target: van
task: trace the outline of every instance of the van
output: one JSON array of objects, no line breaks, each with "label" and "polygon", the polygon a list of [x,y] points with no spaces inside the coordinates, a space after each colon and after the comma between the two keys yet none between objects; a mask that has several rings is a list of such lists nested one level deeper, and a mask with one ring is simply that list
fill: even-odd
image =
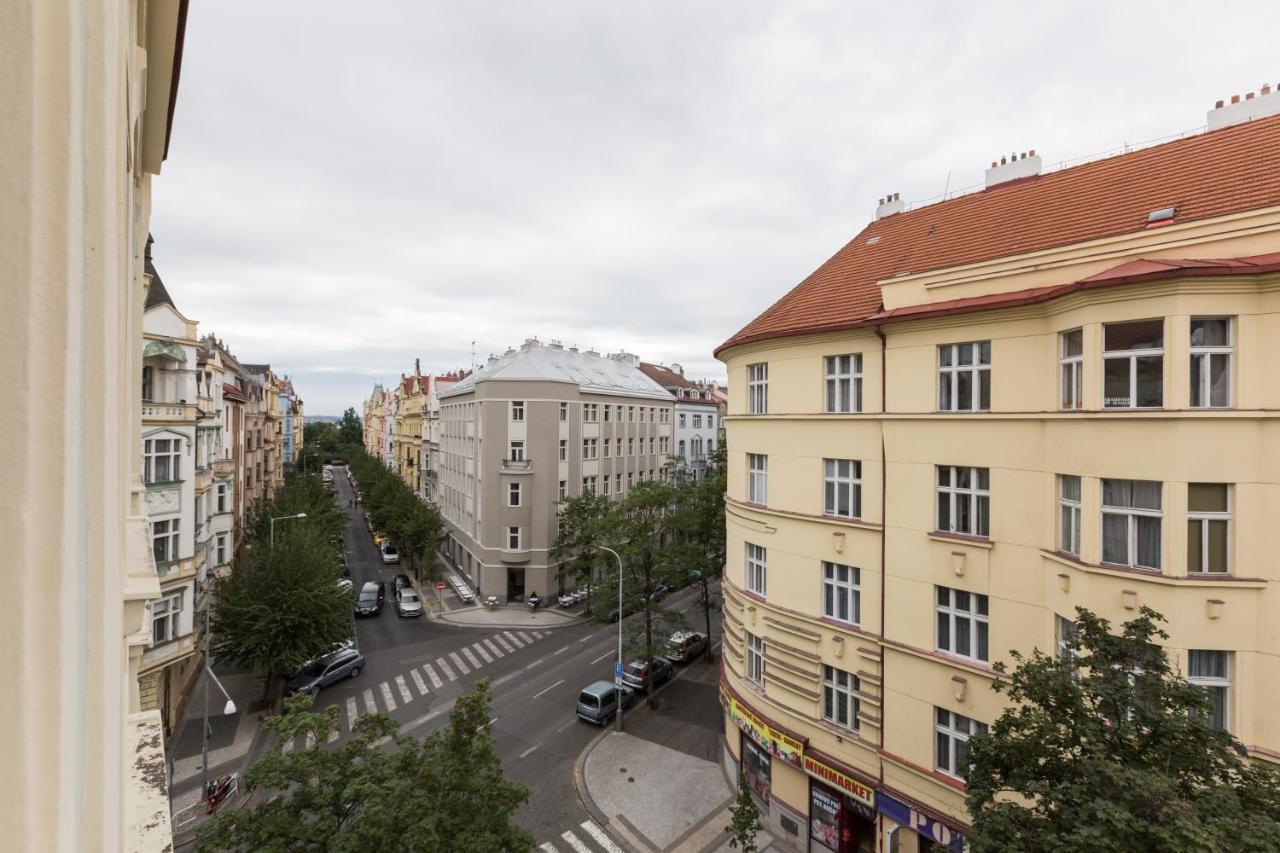
[{"label": "van", "polygon": [[584,721],[602,726],[607,725],[619,709],[620,696],[623,709],[630,707],[635,697],[634,691],[626,687],[617,687],[611,682],[600,680],[589,685],[582,690],[577,701],[577,717]]}]

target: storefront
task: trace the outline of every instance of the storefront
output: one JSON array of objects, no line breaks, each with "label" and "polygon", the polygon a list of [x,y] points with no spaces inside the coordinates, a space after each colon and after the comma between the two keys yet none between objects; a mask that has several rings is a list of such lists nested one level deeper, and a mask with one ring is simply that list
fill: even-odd
[{"label": "storefront", "polygon": [[813,751],[806,751],[803,757],[803,766],[810,779],[809,828],[809,849],[813,851],[831,851],[835,853],[874,853],[876,846],[876,832],[875,793],[872,788],[833,766],[835,762]]},{"label": "storefront", "polygon": [[[913,832],[920,836],[919,845],[920,849],[928,849],[928,843],[935,843],[941,845],[953,853],[963,853],[965,846],[964,838],[959,829],[900,800],[879,790],[876,797],[876,805],[879,812],[891,821],[897,824],[900,829],[890,829],[885,833],[890,839],[894,832],[905,830]],[[892,850],[892,844],[886,844],[886,850]]]}]

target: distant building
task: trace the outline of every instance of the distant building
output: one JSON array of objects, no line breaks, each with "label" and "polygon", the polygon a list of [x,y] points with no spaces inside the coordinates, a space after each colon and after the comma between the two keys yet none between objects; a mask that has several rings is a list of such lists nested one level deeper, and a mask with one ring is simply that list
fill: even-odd
[{"label": "distant building", "polygon": [[643,373],[672,394],[675,399],[674,414],[674,444],[671,458],[681,460],[697,479],[701,480],[705,472],[709,456],[714,452],[719,436],[719,410],[715,395],[715,385],[705,382],[697,382],[687,379],[680,364],[664,365],[641,362],[631,354],[621,353],[609,357],[626,360],[637,366]]}]

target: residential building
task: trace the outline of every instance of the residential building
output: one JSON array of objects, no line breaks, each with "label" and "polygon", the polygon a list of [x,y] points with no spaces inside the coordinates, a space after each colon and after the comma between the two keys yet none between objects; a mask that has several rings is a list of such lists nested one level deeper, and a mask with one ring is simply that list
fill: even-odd
[{"label": "residential building", "polygon": [[285,375],[279,379],[277,405],[280,413],[281,443],[281,459],[285,467],[291,468],[301,450],[303,429],[303,401],[298,397],[289,377]]},{"label": "residential building", "polygon": [[714,451],[719,437],[719,409],[714,397],[715,386],[707,382],[696,382],[685,378],[683,368],[679,363],[668,366],[642,362],[626,353],[610,356],[614,358],[635,359],[632,363],[675,397],[672,457],[681,460],[698,481],[703,478],[709,457]]},{"label": "residential building", "polygon": [[[237,547],[239,528],[236,519],[239,450],[236,443],[242,432],[232,424],[238,421],[234,412],[236,394],[228,392],[228,375],[221,349],[213,343],[210,336],[201,339],[197,362],[198,400],[200,416],[197,426],[196,471],[202,482],[209,485],[202,491],[199,483],[196,490],[204,495],[203,508],[204,524],[196,526],[204,535],[198,537],[197,546],[201,561],[198,567],[196,610],[203,614],[213,575],[220,576],[229,571]],[[196,618],[196,648],[201,649],[204,626],[202,618]]]},{"label": "residential building", "polygon": [[386,414],[386,392],[381,383],[377,381],[368,399],[363,403],[363,427],[364,437],[363,441],[365,449],[371,456],[383,460],[381,451],[383,444],[384,426]]},{"label": "residential building", "polygon": [[5,63],[0,147],[5,153],[0,253],[5,265],[5,311],[0,314],[0,389],[9,415],[0,419],[6,493],[0,519],[9,593],[0,609],[6,647],[0,674],[11,689],[0,739],[0,762],[11,780],[0,803],[6,849],[159,851],[172,849],[163,727],[159,711],[142,711],[137,679],[153,635],[148,603],[161,595],[150,543],[141,453],[143,311],[148,285],[145,263],[154,176],[159,174],[171,139],[187,6],[179,0],[107,0],[65,7],[24,0],[6,5],[0,48]]},{"label": "residential building", "polygon": [[419,493],[423,500],[433,504],[438,503],[439,462],[440,454],[440,394],[446,391],[467,375],[460,371],[439,375],[424,376],[425,392],[421,447],[421,458],[418,469],[422,472],[421,485]]},{"label": "residential building", "polygon": [[1273,372],[1280,325],[1280,95],[1266,91],[1248,101],[1253,121],[1230,123],[1234,103],[1209,114],[1214,130],[1043,174],[1035,152],[991,164],[983,190],[908,211],[896,195],[882,201],[875,220],[822,266],[718,349],[730,377],[723,695],[726,767],[744,770],[770,826],[797,847],[822,837],[842,849],[926,850],[933,841],[958,851],[970,822],[964,806],[967,740],[999,717],[1007,701],[991,688],[1011,650],[1055,649],[1082,606],[1118,625],[1148,605],[1168,618],[1168,654],[1181,672],[1213,692],[1216,718],[1259,760],[1280,761],[1280,639],[1270,627],[1280,620],[1270,522],[1280,511],[1280,479],[1269,450],[1280,445],[1280,383]]},{"label": "residential building", "polygon": [[403,377],[396,391],[399,403],[397,410],[393,440],[394,468],[406,485],[416,494],[421,494],[421,471],[423,418],[426,396],[419,361],[415,359],[415,373],[411,376]]},{"label": "residential building", "polygon": [[256,407],[260,413],[262,453],[262,491],[269,499],[284,483],[284,414],[280,403],[281,381],[269,364],[244,364],[260,395]]},{"label": "residential building", "polygon": [[536,591],[543,596],[564,586],[549,552],[557,533],[558,501],[591,490],[617,495],[640,481],[660,478],[668,450],[674,398],[632,364],[553,343],[548,346],[532,339],[488,363],[440,394],[440,444],[439,505],[448,526],[444,554],[481,592],[515,602]]}]

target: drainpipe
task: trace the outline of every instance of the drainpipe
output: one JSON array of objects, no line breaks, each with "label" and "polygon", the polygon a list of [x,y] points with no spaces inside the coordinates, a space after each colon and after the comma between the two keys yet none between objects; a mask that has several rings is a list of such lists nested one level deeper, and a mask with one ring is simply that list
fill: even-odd
[{"label": "drainpipe", "polygon": [[884,767],[883,762],[885,719],[885,687],[887,683],[885,668],[884,640],[886,635],[886,601],[887,579],[886,557],[887,551],[887,468],[885,430],[885,417],[887,410],[887,339],[880,325],[875,325],[874,330],[881,343],[881,498],[882,528],[880,548],[881,570],[880,604],[881,644],[881,721],[878,730],[878,748],[881,754],[878,766],[880,788],[884,783]]}]

